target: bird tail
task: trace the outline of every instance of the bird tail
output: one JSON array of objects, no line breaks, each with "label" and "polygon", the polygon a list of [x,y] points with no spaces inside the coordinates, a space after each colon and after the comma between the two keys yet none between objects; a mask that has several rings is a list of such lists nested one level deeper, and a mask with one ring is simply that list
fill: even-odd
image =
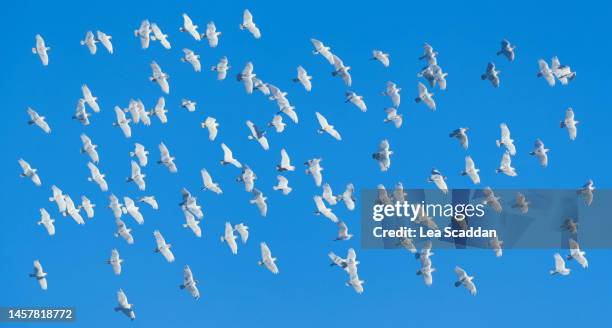
[{"label": "bird tail", "polygon": [[561,120],[560,125],[561,128],[565,128],[566,126],[565,122],[563,120],[562,122]]}]

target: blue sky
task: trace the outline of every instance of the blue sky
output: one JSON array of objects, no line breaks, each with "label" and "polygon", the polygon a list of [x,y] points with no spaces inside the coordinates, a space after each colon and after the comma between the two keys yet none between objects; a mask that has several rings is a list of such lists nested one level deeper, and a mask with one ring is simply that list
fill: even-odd
[{"label": "blue sky", "polygon": [[[0,162],[3,215],[0,233],[0,306],[76,306],[79,327],[132,326],[136,327],[199,326],[280,326],[309,327],[315,325],[390,326],[424,324],[434,327],[456,324],[478,327],[590,325],[601,323],[610,307],[609,250],[588,250],[591,267],[585,271],[572,264],[569,277],[549,277],[554,250],[508,251],[499,260],[489,251],[438,251],[434,257],[434,285],[427,288],[415,274],[419,264],[406,251],[359,250],[359,235],[349,242],[333,242],[337,227],[313,213],[312,196],[320,192],[300,164],[310,158],[323,157],[324,179],[339,193],[349,181],[359,190],[382,183],[389,187],[400,181],[410,188],[428,187],[426,180],[433,166],[447,175],[450,188],[470,187],[468,178],[460,176],[466,153],[472,156],[481,170],[482,183],[497,188],[576,188],[592,177],[598,189],[610,187],[611,154],[605,151],[612,117],[608,86],[610,43],[606,31],[611,8],[606,4],[581,5],[557,2],[490,2],[418,4],[313,1],[300,3],[184,2],[89,2],[86,6],[26,1],[3,5],[0,22],[3,32],[3,116],[0,142],[5,160]],[[115,225],[107,205],[109,196],[88,180],[87,158],[79,153],[81,132],[87,133],[99,147],[101,172],[106,173],[111,191],[118,196],[157,195],[160,211],[141,206],[146,222],[142,227],[125,217],[136,241],[131,247],[113,236]],[[272,118],[278,107],[260,94],[247,95],[234,77],[250,59],[258,76],[288,92],[301,120],[278,136],[270,130],[268,153],[248,139],[247,118],[262,126]],[[166,96],[169,124],[134,127],[130,141],[112,126],[114,105],[126,107],[130,98],[141,98],[149,109],[161,94],[159,87],[148,81],[151,60],[156,60],[170,76],[171,94]],[[439,64],[449,73],[447,91],[433,90],[439,108],[434,114],[414,101],[423,41],[439,50]],[[163,140],[175,157],[179,172],[175,176],[153,161],[143,170],[147,175],[146,194],[123,181],[130,171],[129,152],[138,141],[151,151],[150,160],[158,160],[157,144]],[[319,56],[312,56],[311,36],[323,41],[352,68],[353,90],[364,96],[369,109],[365,114],[344,102],[345,85],[330,75],[331,67]],[[220,165],[222,141],[230,146],[239,160],[250,165],[259,177],[255,185],[268,196],[268,218],[261,218],[241,185],[234,181],[240,170]],[[75,200],[86,194],[97,205],[95,218],[80,226],[60,215],[48,198],[55,183]],[[346,274],[328,266],[327,251],[344,254],[349,247],[356,247],[366,291],[361,296],[344,286]],[[579,73],[570,86],[549,88],[537,75],[537,60],[555,55]],[[501,122],[508,122],[519,151],[513,162],[520,176],[513,178],[494,174],[502,153],[495,145]],[[192,190],[204,208],[203,239],[182,228],[183,218],[178,205],[182,186]],[[184,11],[203,28],[212,19],[223,34],[216,50],[178,31]],[[389,79],[402,87],[404,124],[400,130],[382,123],[389,99],[380,95]],[[84,82],[98,98],[102,110],[87,128],[71,119]],[[156,42],[143,51],[132,32],[144,18],[157,23],[168,36],[173,47],[166,51]],[[235,257],[218,239],[227,220],[251,226],[251,238]],[[294,189],[288,197],[272,192],[280,149],[285,146],[299,170],[285,175]],[[112,35],[116,54],[108,55],[101,47],[93,57],[79,43],[86,31],[98,29]],[[370,156],[383,138],[388,138],[395,153],[390,171],[382,174]],[[201,300],[195,301],[180,289],[183,264],[189,264],[200,283]],[[478,297],[453,287],[455,264],[477,277]],[[282,272],[277,277],[257,265],[260,241],[267,241]],[[154,229],[159,229],[173,246],[177,262],[170,265],[154,252]],[[315,111],[322,112],[343,135],[342,143],[316,133]],[[38,168],[44,185],[39,188],[20,178],[17,159],[22,157]],[[572,143],[558,125],[570,105],[580,122],[578,138]],[[122,287],[136,308],[136,322],[114,311],[117,290]],[[539,136],[551,150],[549,167],[542,170],[528,153]],[[244,7],[252,11],[263,35],[261,41],[238,29]],[[40,259],[48,274],[49,290],[43,293],[28,275],[33,259]],[[31,51],[36,33],[42,34],[51,50],[49,67],[43,67]],[[200,191],[200,168],[207,168],[224,190],[222,197]],[[26,124],[29,105],[45,116],[54,131],[49,136]],[[208,67],[226,54],[232,67],[226,81],[218,82]],[[57,235],[51,238],[36,223],[42,206],[56,219]],[[490,60],[501,70],[501,86],[498,90],[479,78]],[[210,143],[199,125],[210,114],[221,123],[218,140]],[[517,45],[517,60],[511,64],[495,54],[503,37]],[[197,73],[179,59],[185,46],[200,54],[204,71]],[[125,260],[122,276],[116,277],[104,262],[116,246]],[[292,81],[300,64],[314,77],[310,95]],[[470,127],[470,149],[466,152],[447,133],[460,126]],[[359,231],[359,214],[337,206],[335,210],[354,233]],[[376,47],[392,54],[390,69],[368,59]],[[183,96],[199,102],[197,112],[189,113],[179,106]]]}]

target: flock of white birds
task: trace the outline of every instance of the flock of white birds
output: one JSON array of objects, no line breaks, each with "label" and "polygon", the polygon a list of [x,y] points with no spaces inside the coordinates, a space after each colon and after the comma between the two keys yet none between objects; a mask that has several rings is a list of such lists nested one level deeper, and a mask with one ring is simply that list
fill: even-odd
[{"label": "flock of white birds", "polygon": [[[321,157],[306,161],[306,174],[311,175],[317,187],[322,187],[322,194],[314,196],[317,214],[327,218],[338,226],[338,240],[349,240],[353,235],[349,233],[347,225],[334,214],[331,207],[341,202],[350,210],[355,209],[354,186],[349,183],[341,194],[335,196],[329,183],[323,183]],[[283,114],[297,125],[299,119],[296,110],[287,97],[287,93],[272,84],[262,81],[255,75],[253,62],[248,62],[237,76],[248,94],[258,91],[277,103],[279,110],[266,127],[282,133],[286,127]],[[165,100],[161,95],[153,109],[147,111],[142,101],[132,99],[126,109],[114,106],[116,120],[113,125],[119,127],[126,139],[132,136],[131,125],[136,124],[151,125],[153,115],[163,124],[168,122]],[[116,236],[123,238],[129,245],[134,243],[131,230],[121,218],[130,215],[140,226],[145,222],[137,204],[144,203],[158,210],[158,205],[154,195],[135,199],[125,196],[122,201],[111,192],[108,207],[112,211],[117,225]],[[263,192],[255,188],[256,175],[250,167],[241,163],[225,143],[221,143],[223,154],[221,165],[231,165],[243,171],[237,179],[253,197],[250,203],[256,206],[261,216],[266,216],[268,206]],[[84,195],[78,205],[56,185],[51,185],[52,195],[50,200],[56,204],[61,215],[71,217],[79,225],[85,224],[81,209],[89,219],[93,218],[95,205]],[[416,76],[424,79],[430,88],[446,89],[446,75],[438,63],[438,52],[426,43],[421,57],[427,64]],[[184,227],[192,230],[195,236],[201,237],[200,221],[204,214],[195,196],[183,187],[180,207],[185,217]],[[550,66],[541,58],[537,77],[543,77],[550,86],[554,86],[557,81],[563,85],[570,83],[577,75],[568,66],[562,65],[555,56]],[[333,67],[332,76],[341,78],[347,87],[352,86],[350,68],[321,41],[312,38],[313,54],[322,56]],[[89,180],[96,183],[103,192],[110,190],[104,175],[97,166],[100,160],[96,145],[84,132],[80,136],[82,143],[81,153],[86,153],[90,160],[87,164],[91,174]],[[146,190],[146,175],[141,170],[148,165],[149,152],[142,144],[136,143],[131,153],[131,173],[126,181],[134,183],[141,192]],[[329,252],[332,264],[341,267],[348,275],[347,285],[362,294],[364,281],[359,278],[357,267],[359,263],[354,248],[349,248],[346,259]],[[501,123],[501,138],[495,142],[505,149],[497,172],[514,178],[517,173],[511,162],[517,153],[508,125]],[[418,253],[412,240],[403,238],[398,245],[414,253],[422,264],[416,275],[422,276],[426,285],[432,285],[432,244],[428,241]],[[157,24],[144,20],[134,34],[144,50],[157,40],[166,49],[171,49],[170,41]],[[218,46],[221,34],[213,22],[209,22],[204,33],[198,32],[198,27],[187,14],[183,14],[183,26],[179,29],[197,41],[205,39],[212,48]],[[85,83],[73,118],[86,126],[90,124],[90,116],[102,111],[91,90]],[[386,111],[385,123],[392,123],[397,128],[402,127],[402,114],[398,113],[401,88],[389,80],[382,95],[389,97],[392,104]],[[221,241],[227,243],[233,255],[238,253],[237,232],[243,244],[247,242],[250,228],[243,223],[234,224],[226,222]],[[81,43],[94,56],[99,42],[111,55],[113,51],[112,37],[101,31],[88,31]],[[390,170],[392,153],[389,140],[383,140],[373,156],[382,171]],[[164,94],[170,94],[169,74],[165,73],[159,64],[152,61],[150,81],[157,83]],[[415,101],[423,104],[432,111],[437,110],[434,95],[423,82],[418,82]],[[261,242],[261,260],[257,263],[275,274],[280,273],[275,258],[266,242]],[[250,133],[248,138],[255,141],[265,150],[269,149],[266,131],[250,121],[245,121]],[[170,150],[164,143],[159,143],[159,164],[164,166],[172,173],[176,173],[178,169]],[[173,252],[160,231],[154,230],[156,249],[168,262],[176,261]],[[200,296],[195,278],[189,266],[185,264],[183,282],[179,287],[185,289],[196,299]],[[340,133],[321,113],[315,112],[320,127],[317,133],[329,135],[338,141],[343,140]],[[568,131],[570,140],[575,140],[577,133],[577,125],[572,108],[568,108],[560,126]],[[49,65],[49,49],[41,35],[36,35],[33,53],[38,55],[43,65]],[[262,36],[249,10],[245,10],[240,28],[249,32],[256,40]],[[476,294],[474,279],[461,268],[455,267],[458,279],[454,286],[465,286],[471,294]],[[52,130],[46,119],[32,108],[28,108],[29,122],[49,134]],[[117,293],[118,305],[114,310],[123,312],[133,320],[136,314],[121,288]],[[548,150],[538,138],[531,153],[543,168],[548,165]],[[25,160],[19,159],[22,175],[38,186],[42,185],[37,169],[32,168]],[[480,183],[479,170],[470,156],[466,156],[463,175],[467,175],[475,185]],[[481,77],[496,87],[500,87],[500,72],[491,61]],[[201,172],[204,189],[222,195],[222,189],[205,168]],[[388,197],[383,185],[379,187],[379,201],[404,200],[406,195],[400,182],[395,189],[392,197]],[[190,49],[184,48],[182,61],[190,64],[196,73],[201,71],[200,56]],[[39,225],[44,226],[51,237],[55,234],[54,220],[46,208],[41,208]],[[219,80],[224,80],[231,67],[227,57],[222,57],[217,64],[211,67]],[[577,242],[571,238],[569,259],[574,259],[586,268],[588,263]],[[207,117],[200,126],[208,130],[209,141],[215,141],[220,123],[213,117]],[[298,66],[295,82],[301,84],[308,93],[312,87],[311,77],[302,66]],[[364,112],[368,109],[363,97],[352,91],[346,91],[346,101]],[[37,279],[42,289],[47,290],[47,274],[37,259],[31,276]],[[285,148],[281,151],[281,161],[275,168],[280,173],[295,171]],[[113,249],[108,262],[116,275],[121,274],[123,261],[117,249]],[[429,179],[442,192],[447,193],[446,177],[434,168]],[[456,138],[464,149],[468,149],[468,128],[461,127],[450,133],[450,137]],[[503,39],[498,55],[502,55],[512,62],[515,57],[515,46]],[[391,55],[380,50],[373,50],[371,59],[389,68]],[[286,196],[292,191],[287,178],[278,174],[278,184],[272,188]],[[570,271],[565,265],[563,257],[556,253],[553,274],[567,275]],[[590,180],[578,191],[589,205],[593,198],[594,183]],[[486,187],[487,203],[501,212],[501,206],[492,189]],[[520,193],[515,204],[524,214],[528,211],[528,200]],[[502,241],[496,238],[490,242],[497,256],[502,256]],[[433,229],[438,227],[431,218],[421,217],[416,222]],[[196,102],[183,98],[181,106],[191,112],[196,110]]]}]

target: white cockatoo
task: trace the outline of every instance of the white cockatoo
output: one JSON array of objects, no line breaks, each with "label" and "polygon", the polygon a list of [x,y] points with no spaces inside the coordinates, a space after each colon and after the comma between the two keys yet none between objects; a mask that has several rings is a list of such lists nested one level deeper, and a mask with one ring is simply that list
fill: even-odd
[{"label": "white cockatoo", "polygon": [[209,134],[209,139],[210,141],[214,141],[216,137],[218,132],[218,128],[219,124],[214,117],[213,117],[208,116],[205,120],[205,121],[201,123],[201,127],[207,129]]},{"label": "white cockatoo", "polygon": [[170,249],[172,245],[167,243],[161,233],[157,230],[156,229],[153,233],[156,241],[156,245],[155,252],[157,253],[161,253],[166,260],[167,262],[171,263],[175,261],[175,257]]},{"label": "white cockatoo", "polygon": [[261,34],[260,30],[255,23],[253,19],[253,15],[251,13],[248,9],[245,9],[243,13],[243,20],[241,24],[239,26],[241,30],[245,30],[245,29],[250,32],[255,39],[259,39],[261,38]]},{"label": "white cockatoo", "polygon": [[225,79],[227,75],[227,71],[231,68],[228,63],[228,58],[225,56],[223,56],[216,65],[212,66],[211,67],[211,71],[216,71],[217,73],[217,80],[221,80],[220,81]]},{"label": "white cockatoo", "polygon": [[36,34],[35,39],[35,47],[32,48],[32,53],[37,54],[42,62],[43,66],[47,66],[49,62],[48,52],[52,49],[51,48],[46,46],[45,42],[43,38],[40,34]]},{"label": "white cockatoo", "polygon": [[44,208],[40,208],[40,220],[36,223],[39,225],[43,225],[47,231],[47,233],[51,236],[55,235],[55,228],[54,224],[55,220],[50,218],[52,217],[50,215]]},{"label": "white cockatoo", "polygon": [[496,173],[503,173],[508,176],[513,177],[517,176],[518,175],[515,168],[511,166],[511,158],[510,154],[507,150],[503,155],[500,164],[500,166],[496,169]]},{"label": "white cockatoo", "polygon": [[183,270],[183,282],[179,287],[188,291],[191,295],[196,300],[200,298],[200,293],[197,287],[198,280],[194,279],[193,274],[189,266],[187,265],[186,264]]},{"label": "white cockatoo", "polygon": [[288,186],[289,182],[288,179],[283,176],[279,175],[277,177],[278,183],[277,181],[277,185],[273,186],[273,190],[281,190],[283,194],[284,195],[288,195],[292,190],[292,188]]},{"label": "white cockatoo", "polygon": [[118,293],[117,291],[118,306],[114,308],[115,312],[117,312],[121,311],[133,321],[136,318],[135,313],[133,309],[133,305],[129,303],[126,295],[123,289],[119,289]]},{"label": "white cockatoo", "polygon": [[87,47],[91,55],[95,55],[97,51],[97,48],[96,43],[98,42],[95,37],[92,31],[87,31],[86,34],[85,39],[80,41],[80,44]]},{"label": "white cockatoo", "polygon": [[96,33],[97,39],[104,47],[110,54],[113,54],[113,45],[111,40],[112,36],[98,30]]},{"label": "white cockatoo", "polygon": [[223,192],[218,183],[215,183],[212,178],[208,171],[206,169],[202,169],[201,171],[201,175],[204,187],[203,186],[203,190],[209,190],[217,194],[222,194]]},{"label": "white cockatoo", "polygon": [[38,282],[42,290],[47,290],[48,286],[46,277],[48,273],[44,272],[43,268],[39,260],[35,260],[33,263],[34,267],[34,271],[28,276],[35,278]]},{"label": "white cockatoo", "polygon": [[258,265],[263,266],[264,266],[270,271],[274,274],[278,274],[279,270],[276,264],[276,262],[277,258],[272,256],[271,250],[265,242],[261,242],[260,244],[261,254],[261,259],[262,260],[258,261]]},{"label": "white cockatoo", "polygon": [[320,134],[326,133],[333,137],[335,139],[339,141],[342,140],[340,133],[336,130],[335,129],[333,125],[329,124],[327,120],[323,115],[318,112],[315,112],[320,128],[316,131]]},{"label": "white cockatoo", "polygon": [[373,50],[371,60],[376,60],[383,64],[384,67],[389,67],[390,65],[390,55],[387,53],[382,52],[384,51],[378,50]]},{"label": "white cockatoo", "polygon": [[124,260],[120,258],[120,255],[117,249],[113,249],[111,252],[111,256],[110,259],[106,260],[106,263],[111,265],[114,273],[116,275],[120,275],[121,273],[122,267],[122,263]]},{"label": "white cockatoo", "polygon": [[316,186],[320,188],[323,179],[322,174],[323,169],[319,163],[323,160],[320,158],[313,158],[315,159],[311,159],[304,163],[307,167],[306,171],[305,169],[306,174],[310,175],[312,176]]},{"label": "white cockatoo", "polygon": [[467,175],[475,185],[480,183],[479,169],[477,168],[476,167],[474,162],[471,156],[466,156],[465,159],[465,168],[463,172],[460,174],[463,176]]},{"label": "white cockatoo", "polygon": [[92,181],[96,183],[100,188],[104,192],[108,191],[108,185],[105,179],[105,175],[101,173],[96,165],[91,162],[88,162],[87,166],[88,166],[91,175],[88,179],[88,181]]},{"label": "white cockatoo", "polygon": [[47,119],[43,116],[41,116],[35,111],[32,108],[28,107],[27,112],[30,118],[28,122],[29,126],[34,124],[44,131],[44,132],[48,134],[51,133],[51,129],[47,122],[44,120]]},{"label": "white cockatoo", "polygon": [[233,154],[230,148],[223,143],[221,145],[224,155],[222,161],[221,159],[221,164],[224,165],[232,164],[234,166],[238,168],[242,168],[242,164],[237,160],[233,157]]},{"label": "white cockatoo", "polygon": [[122,207],[122,211],[124,214],[128,214],[140,225],[144,224],[144,219],[143,215],[139,212],[139,207],[136,206],[134,201],[130,198],[129,197],[125,197],[123,198],[124,202],[124,206]]},{"label": "white cockatoo", "polygon": [[174,162],[175,158],[175,157],[171,156],[169,151],[168,149],[163,142],[159,144],[160,156],[160,160],[156,163],[165,165],[171,173],[175,173],[177,172],[177,168]]},{"label": "white cockatoo", "polygon": [[159,26],[155,23],[150,24],[151,32],[154,34],[149,38],[154,41],[159,41],[164,48],[166,49],[170,49],[171,45],[167,38],[167,35],[163,33]]},{"label": "white cockatoo", "polygon": [[180,58],[182,62],[187,62],[192,65],[193,68],[195,72],[200,72],[201,70],[200,55],[196,54],[191,50],[187,48],[183,48],[184,56]]},{"label": "white cockatoo", "polygon": [[41,180],[37,172],[37,169],[31,167],[29,163],[22,159],[19,159],[18,162],[22,170],[20,177],[24,178],[26,177],[30,179],[36,186],[41,186],[42,184]]},{"label": "white cockatoo", "polygon": [[163,93],[169,94],[169,82],[168,84],[169,75],[163,72],[161,68],[157,63],[158,62],[153,61],[152,63],[151,61],[152,76],[148,77],[150,81],[155,82],[159,85]]}]

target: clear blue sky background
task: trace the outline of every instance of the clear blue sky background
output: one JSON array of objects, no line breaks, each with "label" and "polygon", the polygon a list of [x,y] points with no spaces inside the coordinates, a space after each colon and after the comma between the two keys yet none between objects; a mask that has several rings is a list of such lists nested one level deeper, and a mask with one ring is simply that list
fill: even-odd
[{"label": "clear blue sky background", "polygon": [[[403,182],[408,188],[426,187],[430,169],[435,166],[447,175],[450,188],[469,187],[469,179],[459,176],[466,153],[447,133],[460,126],[470,127],[470,153],[481,170],[482,183],[497,188],[576,188],[592,177],[599,189],[611,186],[609,141],[610,137],[609,59],[608,24],[610,5],[549,2],[416,3],[315,1],[266,3],[111,1],[70,4],[22,1],[2,5],[0,26],[3,32],[2,115],[0,141],[4,160],[0,162],[2,214],[0,236],[0,306],[77,306],[78,327],[273,326],[311,327],[315,325],[382,326],[414,325],[487,327],[605,325],[611,305],[610,250],[588,251],[591,267],[584,271],[572,263],[569,277],[549,277],[554,250],[508,251],[499,260],[489,251],[438,251],[434,257],[434,285],[427,288],[415,274],[419,263],[406,251],[360,251],[358,235],[350,242],[333,242],[337,227],[314,214],[313,194],[320,192],[300,164],[312,157],[323,157],[324,179],[339,193],[349,181],[359,189]],[[124,181],[130,170],[129,152],[138,141],[151,151],[146,193],[158,196],[160,211],[141,206],[146,221],[142,227],[125,217],[137,242],[131,246],[113,236],[115,228],[106,193],[88,181],[87,157],[79,153],[81,132],[86,132],[99,147],[100,167],[115,195],[136,198],[144,194]],[[258,77],[287,91],[301,118],[298,126],[290,124],[284,134],[269,133],[271,148],[267,153],[248,139],[247,118],[262,126],[274,115],[277,106],[258,93],[248,96],[233,77],[251,59]],[[126,107],[130,98],[141,98],[150,109],[161,94],[159,87],[148,81],[151,60],[156,60],[170,76],[171,95],[166,96],[169,123],[163,126],[154,118],[152,127],[135,126],[130,141],[112,126],[114,105]],[[433,113],[414,103],[422,42],[430,42],[440,54],[439,63],[449,73],[447,91],[434,90],[439,111]],[[353,69],[353,89],[364,96],[369,109],[365,114],[344,102],[345,85],[330,76],[331,66],[311,52],[310,37],[321,39]],[[259,177],[256,184],[268,197],[268,218],[261,218],[241,186],[233,181],[240,170],[220,165],[222,141],[228,144],[241,162],[249,164]],[[48,201],[53,183],[77,200],[84,193],[97,205],[95,218],[80,226],[58,214],[56,206]],[[327,251],[344,254],[349,247],[356,247],[366,291],[361,296],[345,286],[346,274],[328,266]],[[502,153],[495,145],[500,122],[508,122],[517,145],[517,179],[494,174]],[[568,86],[550,87],[536,76],[538,58],[550,59],[554,54],[578,72],[578,78]],[[181,187],[188,187],[198,198],[206,212],[201,240],[182,227],[183,217],[178,205]],[[177,31],[185,11],[203,28],[212,19],[223,33],[216,50]],[[380,95],[389,79],[402,86],[404,126],[398,130],[382,122],[389,99]],[[156,43],[143,51],[132,32],[144,17],[159,24],[174,46],[169,52]],[[102,110],[87,128],[70,119],[85,82],[99,99]],[[226,220],[251,226],[251,238],[235,257],[219,239]],[[295,190],[287,197],[273,191],[280,148],[285,146],[299,170],[286,174]],[[113,36],[114,56],[100,47],[93,57],[79,43],[86,31],[99,29]],[[391,170],[382,174],[370,156],[382,138],[388,138],[395,153]],[[201,299],[196,302],[180,288],[183,264],[189,264],[200,283]],[[153,229],[159,229],[173,246],[177,262],[170,265],[154,252]],[[558,125],[568,105],[573,107],[580,122],[578,139],[572,143]],[[477,298],[453,286],[455,264],[476,276]],[[266,241],[278,259],[279,276],[257,266],[260,241]],[[343,135],[342,143],[316,133],[315,110],[324,114]],[[264,36],[258,41],[238,28],[244,7],[250,8]],[[136,322],[114,311],[117,289],[123,288],[136,308]],[[199,170],[206,167],[225,190],[221,197],[200,191]],[[38,168],[44,185],[40,189],[18,176],[20,156]],[[528,154],[537,136],[551,149],[549,167],[544,170]],[[36,32],[42,34],[52,50],[47,68],[30,52]],[[27,124],[27,105],[46,116],[54,132],[49,136]],[[155,164],[161,140],[177,158],[178,175]],[[43,293],[29,276],[33,259],[40,259],[48,274],[49,290]],[[498,90],[478,77],[492,59],[501,71],[501,86]],[[56,219],[57,235],[51,238],[36,223],[42,206]],[[226,54],[232,67],[227,81],[219,82],[208,68]],[[514,64],[494,55],[503,37],[518,45]],[[292,81],[299,64],[315,77],[310,95]],[[185,46],[200,54],[204,71],[197,73],[179,59]],[[212,143],[198,124],[209,114],[221,123],[218,139]],[[125,260],[122,275],[117,277],[104,262],[116,246]],[[359,230],[358,211],[350,212],[340,206],[334,209],[355,233]],[[391,68],[368,60],[374,47],[391,53]],[[189,113],[179,106],[183,96],[199,102],[197,112]]]}]

